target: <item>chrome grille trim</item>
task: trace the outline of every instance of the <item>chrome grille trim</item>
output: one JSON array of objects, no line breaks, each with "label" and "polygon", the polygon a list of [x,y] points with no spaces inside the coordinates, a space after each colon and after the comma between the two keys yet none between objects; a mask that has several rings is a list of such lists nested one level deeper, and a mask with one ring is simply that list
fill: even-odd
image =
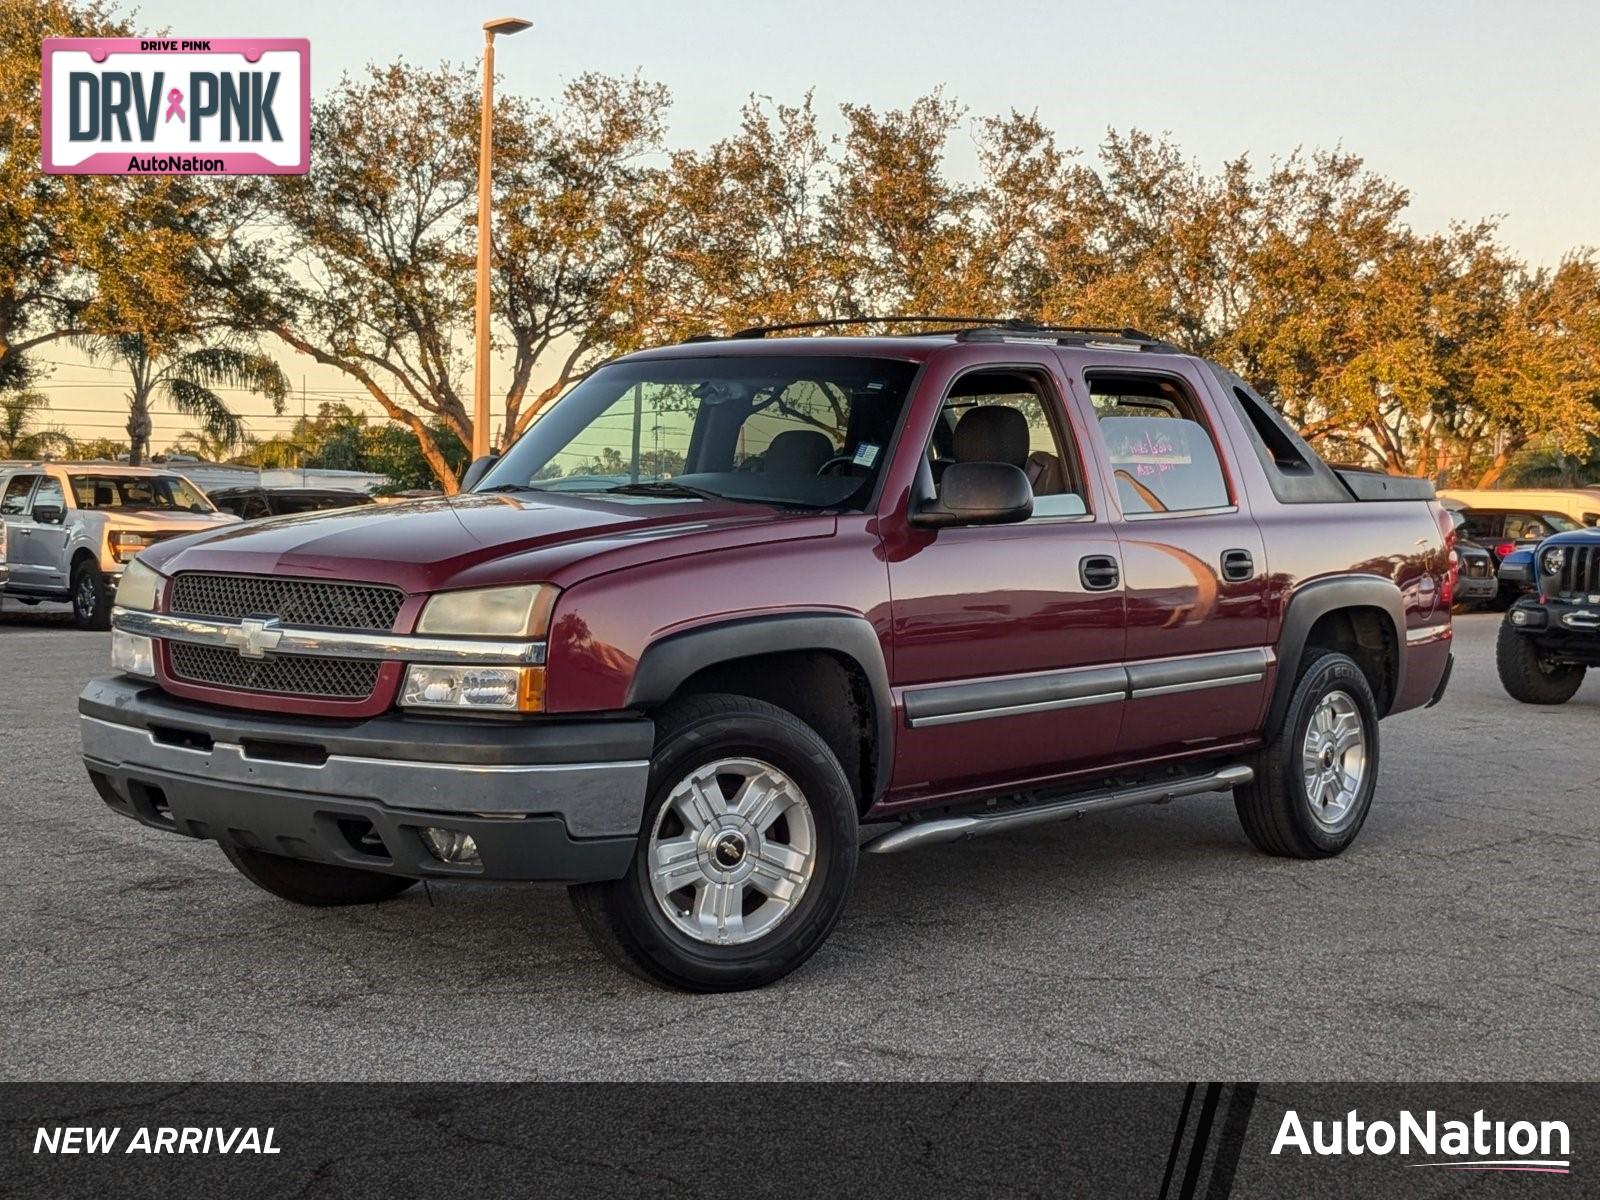
[{"label": "chrome grille trim", "polygon": [[404,591],[392,586],[260,575],[236,575],[182,570],[173,577],[170,607],[173,612],[192,616],[228,619],[274,616],[289,624],[311,627],[381,631],[391,630],[405,599]]},{"label": "chrome grille trim", "polygon": [[269,656],[251,659],[225,648],[174,641],[169,647],[169,661],[172,677],[186,682],[230,690],[346,700],[364,700],[373,693],[382,664],[374,661],[321,657]]},{"label": "chrome grille trim", "polygon": [[[489,639],[426,637],[406,635],[331,631],[279,624],[273,627],[279,638],[269,649],[272,655],[312,656],[373,661],[396,661],[450,665],[543,665],[547,646],[541,641],[506,641]],[[247,631],[240,623],[115,607],[112,614],[114,627],[135,634],[179,642],[241,650],[247,646]]]}]

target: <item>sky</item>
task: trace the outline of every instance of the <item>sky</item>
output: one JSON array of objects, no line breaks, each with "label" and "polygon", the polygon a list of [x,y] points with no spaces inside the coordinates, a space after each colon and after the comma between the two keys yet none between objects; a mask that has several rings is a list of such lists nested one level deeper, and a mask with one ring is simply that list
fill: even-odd
[{"label": "sky", "polygon": [[[1109,127],[1164,132],[1208,170],[1243,152],[1262,163],[1296,149],[1342,147],[1411,190],[1410,223],[1431,231],[1458,220],[1500,217],[1503,244],[1532,263],[1553,265],[1572,248],[1600,244],[1600,3],[1560,2],[1243,0],[1200,2],[978,4],[931,0],[819,0],[780,4],[765,0],[598,0],[558,5],[542,0],[440,3],[409,0],[276,0],[269,6],[225,0],[143,0],[136,15],[143,32],[164,27],[177,37],[308,36],[314,94],[365,63],[402,57],[421,65],[477,59],[483,20],[508,14],[532,19],[533,28],[496,44],[502,89],[548,98],[583,71],[641,75],[671,88],[670,144],[699,147],[734,132],[740,105],[753,93],[793,102],[810,89],[831,133],[840,102],[897,108],[939,86],[977,115],[1036,109],[1064,146],[1094,147]],[[59,424],[80,436],[121,436],[123,393],[117,370],[87,365],[75,351],[55,346],[46,352],[55,373],[45,383]],[[311,410],[323,398],[351,398],[352,382],[283,350],[283,364]],[[261,401],[242,396],[236,405],[259,436],[287,427],[301,405],[298,392],[288,417],[272,418]],[[161,449],[186,427],[181,417],[158,412],[154,444]],[[957,144],[951,165],[958,174],[970,166],[970,147]]]}]

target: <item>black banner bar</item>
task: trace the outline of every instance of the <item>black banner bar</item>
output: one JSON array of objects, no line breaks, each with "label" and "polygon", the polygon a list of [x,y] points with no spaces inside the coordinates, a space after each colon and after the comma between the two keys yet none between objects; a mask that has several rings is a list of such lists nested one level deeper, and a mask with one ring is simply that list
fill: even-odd
[{"label": "black banner bar", "polygon": [[[73,1197],[480,1196],[870,1196],[1077,1196],[1223,1200],[1231,1197],[1600,1195],[1600,1085],[1037,1084],[719,1085],[686,1083],[473,1085],[23,1084],[0,1087],[0,1195]],[[1444,1145],[1447,1130],[1468,1141]]]}]

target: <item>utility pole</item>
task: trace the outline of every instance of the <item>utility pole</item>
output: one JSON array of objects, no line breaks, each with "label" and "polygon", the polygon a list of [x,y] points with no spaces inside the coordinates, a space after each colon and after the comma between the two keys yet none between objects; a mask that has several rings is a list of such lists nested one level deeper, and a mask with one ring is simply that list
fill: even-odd
[{"label": "utility pole", "polygon": [[489,393],[490,389],[490,290],[494,41],[496,34],[513,34],[529,27],[531,22],[518,18],[506,17],[484,22],[483,74],[480,125],[480,157],[479,161],[475,317],[475,397],[472,454],[474,459],[487,455],[490,449]]}]

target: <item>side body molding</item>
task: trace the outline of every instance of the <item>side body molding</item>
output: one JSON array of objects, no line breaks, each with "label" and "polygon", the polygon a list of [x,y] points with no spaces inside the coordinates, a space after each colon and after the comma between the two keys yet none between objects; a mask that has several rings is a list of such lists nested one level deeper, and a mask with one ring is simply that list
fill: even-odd
[{"label": "side body molding", "polygon": [[872,625],[862,616],[833,612],[801,612],[744,618],[674,634],[649,645],[642,655],[626,696],[629,708],[648,709],[667,700],[682,683],[698,671],[719,664],[766,654],[803,651],[827,651],[848,659],[861,669],[872,695],[874,715],[874,802],[882,798],[888,788],[894,756],[893,700],[882,646]]},{"label": "side body molding", "polygon": [[1398,586],[1389,579],[1373,575],[1342,575],[1315,580],[1294,591],[1290,596],[1279,640],[1279,671],[1268,712],[1265,733],[1269,740],[1280,729],[1298,677],[1309,632],[1319,618],[1337,610],[1362,607],[1379,609],[1387,617],[1395,649],[1395,674],[1391,698],[1399,696],[1404,683],[1406,636],[1406,623],[1403,597]]}]

